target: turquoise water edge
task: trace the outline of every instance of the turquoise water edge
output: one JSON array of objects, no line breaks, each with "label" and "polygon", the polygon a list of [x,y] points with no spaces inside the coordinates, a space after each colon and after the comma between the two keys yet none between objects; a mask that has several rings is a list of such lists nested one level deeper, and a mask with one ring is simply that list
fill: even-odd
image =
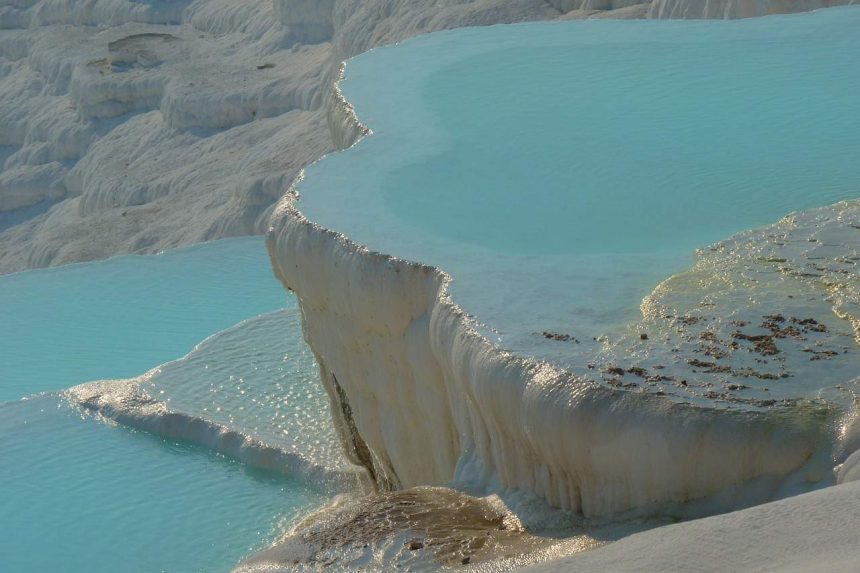
[{"label": "turquoise water edge", "polygon": [[[252,436],[296,447],[296,439],[276,430],[291,422],[324,424],[313,362],[304,346],[293,300],[272,277],[263,241],[256,237],[216,242],[154,256],[132,256],[0,277],[0,347],[5,350],[0,370],[0,490],[0,571],[52,571],[207,572],[228,571],[244,557],[269,545],[296,516],[325,500],[325,493],[299,480],[253,470],[208,450],[122,427],[72,406],[58,390],[91,380],[137,376],[161,363],[182,357],[205,338],[247,318],[262,317],[236,327],[246,336],[236,341],[233,328],[205,343],[188,358],[172,362],[152,381],[180,413],[197,396],[199,409],[189,412],[230,424]],[[252,395],[245,415],[235,401]],[[332,432],[316,431],[317,445]],[[232,406],[232,413],[220,415],[220,405]],[[252,407],[259,400],[267,399],[267,407]]]},{"label": "turquoise water edge", "polygon": [[242,237],[151,256],[119,257],[103,261],[26,272],[0,277],[0,348],[4,348],[4,360],[0,361],[0,400],[13,400],[42,391],[63,389],[95,379],[134,377],[164,362],[181,357],[208,336],[261,313],[296,305],[272,276],[262,239]]}]

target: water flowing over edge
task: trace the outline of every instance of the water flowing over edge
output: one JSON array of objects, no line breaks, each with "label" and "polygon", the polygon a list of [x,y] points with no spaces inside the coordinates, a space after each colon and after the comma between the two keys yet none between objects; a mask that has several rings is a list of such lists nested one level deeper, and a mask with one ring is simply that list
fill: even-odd
[{"label": "water flowing over edge", "polygon": [[[300,452],[274,445],[247,432],[201,416],[171,408],[168,402],[154,398],[148,390],[151,381],[158,378],[164,370],[190,360],[196,353],[208,351],[207,346],[224,335],[240,329],[261,317],[254,317],[212,335],[198,344],[185,356],[158,366],[139,376],[127,379],[100,380],[81,384],[64,391],[62,395],[72,404],[124,426],[144,431],[163,438],[195,444],[246,464],[250,467],[300,479],[332,494],[355,491],[364,477],[360,470],[312,459]],[[277,313],[271,313],[262,317],[272,316]]]},{"label": "water flowing over edge", "polygon": [[[276,277],[298,296],[308,341],[320,365],[324,385],[334,404],[333,418],[352,462],[365,466],[380,490],[448,483],[473,493],[502,493],[510,500],[535,497],[588,518],[625,515],[667,514],[693,516],[735,509],[812,487],[812,483],[832,481],[833,464],[846,459],[859,446],[856,415],[843,420],[821,404],[807,403],[764,411],[728,411],[676,403],[658,396],[631,394],[590,383],[550,365],[507,353],[479,335],[475,324],[448,295],[449,276],[442,270],[371,251],[342,235],[307,220],[295,205],[299,194],[294,189],[283,198],[273,214],[267,244]],[[334,138],[344,149],[370,133],[337,87],[329,101],[328,120]]]},{"label": "water flowing over edge", "polygon": [[218,423],[195,416],[169,410],[164,403],[154,399],[138,387],[140,380],[145,380],[145,375],[138,379],[108,380],[86,383],[67,390],[64,395],[74,404],[96,413],[124,426],[145,431],[163,438],[181,441],[204,447],[255,468],[301,479],[330,491],[349,491],[356,487],[358,476],[344,472],[337,472],[314,463],[297,454],[275,447]]}]

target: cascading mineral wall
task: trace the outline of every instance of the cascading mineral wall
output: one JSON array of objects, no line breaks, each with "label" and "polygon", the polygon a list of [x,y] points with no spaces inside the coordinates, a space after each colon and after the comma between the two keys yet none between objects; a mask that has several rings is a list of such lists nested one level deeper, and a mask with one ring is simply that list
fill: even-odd
[{"label": "cascading mineral wall", "polygon": [[[453,483],[474,491],[517,491],[535,494],[557,507],[575,510],[589,517],[631,512],[663,512],[758,478],[772,479],[766,498],[776,484],[811,460],[829,442],[827,411],[811,406],[771,412],[731,412],[672,403],[664,399],[601,388],[543,364],[523,360],[500,351],[476,333],[469,320],[446,295],[447,277],[440,271],[370,252],[306,220],[287,198],[275,214],[267,242],[276,276],[298,296],[303,313],[306,337],[318,358],[330,395],[336,385],[349,402],[350,422],[335,408],[342,437],[354,462],[368,464],[350,445],[360,440],[370,451],[376,482],[390,488]],[[725,499],[726,509],[748,500]]]},{"label": "cascading mineral wall", "polygon": [[[791,473],[799,480],[821,480],[830,469],[831,413],[821,405],[805,404],[767,411],[728,411],[671,402],[663,397],[617,391],[578,378],[550,366],[506,354],[479,335],[468,318],[447,295],[448,276],[438,269],[374,253],[306,219],[295,207],[296,193],[285,196],[274,214],[267,242],[275,274],[299,298],[307,339],[318,360],[341,438],[351,460],[368,468],[380,489],[453,484],[471,491],[534,494],[553,505],[592,517],[623,513],[684,512],[680,505],[740,486],[703,511],[723,510],[770,497]],[[328,101],[341,109],[330,111],[335,139],[348,143],[368,131],[339,93]]]}]

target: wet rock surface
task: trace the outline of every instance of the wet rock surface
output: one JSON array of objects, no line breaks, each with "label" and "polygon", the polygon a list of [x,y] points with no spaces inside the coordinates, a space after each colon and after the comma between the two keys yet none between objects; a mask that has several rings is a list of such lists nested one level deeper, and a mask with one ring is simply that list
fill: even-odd
[{"label": "wet rock surface", "polygon": [[643,320],[616,337],[606,337],[599,356],[583,373],[601,372],[599,380],[611,386],[666,395],[677,400],[699,402],[717,401],[728,407],[767,407],[821,399],[849,406],[860,384],[860,201],[850,201],[789,216],[774,225],[743,233],[699,252],[694,267],[663,282],[642,303]]}]

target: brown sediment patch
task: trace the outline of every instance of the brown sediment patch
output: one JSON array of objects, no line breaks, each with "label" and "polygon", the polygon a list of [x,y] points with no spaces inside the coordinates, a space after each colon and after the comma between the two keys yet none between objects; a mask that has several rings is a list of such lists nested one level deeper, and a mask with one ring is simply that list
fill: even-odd
[{"label": "brown sediment patch", "polygon": [[544,331],[540,334],[545,338],[551,340],[562,342],[567,342],[571,341],[575,343],[579,343],[579,340],[573,336],[569,334],[562,333],[550,331]]},{"label": "brown sediment patch", "polygon": [[810,348],[804,348],[801,352],[812,353],[810,360],[814,361],[826,359],[829,359],[833,357],[838,356],[838,352],[831,350],[825,350],[817,351]]},{"label": "brown sediment patch", "polygon": [[720,365],[714,362],[709,362],[696,359],[687,360],[689,365],[695,368],[701,368],[710,373],[730,373],[732,370],[730,366]]},{"label": "brown sediment patch", "polygon": [[739,331],[732,332],[732,337],[737,340],[741,340],[751,342],[753,343],[753,351],[765,356],[777,355],[780,351],[773,340],[774,336],[771,334],[749,335]]},{"label": "brown sediment patch", "polygon": [[[558,544],[570,542],[552,537],[543,537],[529,533],[517,518],[496,498],[475,498],[450,489],[438,487],[417,487],[398,491],[353,498],[335,503],[307,518],[277,544],[245,561],[236,571],[314,571],[321,570],[342,571],[360,568],[359,564],[378,563],[374,570],[420,570],[476,564],[544,552]],[[583,534],[580,539],[583,550],[601,545],[601,541]]]}]

